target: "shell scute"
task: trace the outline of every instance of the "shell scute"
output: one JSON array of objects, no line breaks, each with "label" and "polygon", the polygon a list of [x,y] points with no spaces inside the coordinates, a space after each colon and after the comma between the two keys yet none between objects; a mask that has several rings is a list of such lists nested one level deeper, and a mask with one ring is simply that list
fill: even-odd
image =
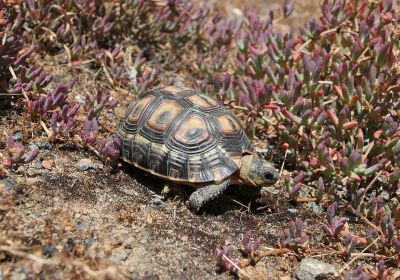
[{"label": "shell scute", "polygon": [[143,114],[144,111],[149,103],[155,99],[155,96],[149,95],[150,96],[146,96],[141,99],[137,100],[137,102],[135,102],[128,117],[129,122],[132,124],[137,124]]},{"label": "shell scute", "polygon": [[203,118],[195,115],[190,117],[178,127],[176,131],[173,136],[174,140],[185,146],[194,146],[199,145],[203,143],[211,137],[210,133]]},{"label": "shell scute", "polygon": [[174,120],[184,109],[180,104],[173,100],[166,100],[157,107],[151,115],[147,122],[147,125],[153,129],[160,132],[165,131],[170,125]]},{"label": "shell scute", "polygon": [[199,107],[203,109],[210,109],[219,107],[219,103],[215,100],[203,94],[199,94],[195,95],[192,95],[188,97],[185,98],[194,105]]},{"label": "shell scute", "polygon": [[221,128],[221,133],[224,135],[233,135],[238,133],[241,129],[240,123],[238,123],[238,121],[236,119],[229,115],[219,115],[221,116],[217,116],[216,119],[219,125],[220,130]]}]

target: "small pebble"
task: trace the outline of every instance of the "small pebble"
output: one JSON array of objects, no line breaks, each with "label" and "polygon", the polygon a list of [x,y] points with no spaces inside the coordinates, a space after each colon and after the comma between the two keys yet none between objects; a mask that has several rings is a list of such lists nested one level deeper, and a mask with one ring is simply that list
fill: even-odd
[{"label": "small pebble", "polygon": [[77,222],[77,227],[81,230],[85,230],[87,227],[85,223],[80,221]]},{"label": "small pebble", "polygon": [[123,252],[113,252],[109,258],[112,261],[118,263],[125,261],[128,257],[129,253],[125,251],[121,251]]},{"label": "small pebble", "polygon": [[326,279],[323,277],[333,276],[336,274],[336,270],[333,265],[311,258],[304,258],[300,263],[300,267],[296,273],[297,279],[302,280],[303,280]]},{"label": "small pebble", "polygon": [[42,166],[46,169],[51,170],[54,163],[52,160],[43,160],[42,162]]},{"label": "small pebble", "polygon": [[184,242],[188,241],[188,236],[184,235],[183,236],[182,235],[180,239],[182,239],[180,240]]},{"label": "small pebble", "polygon": [[160,205],[160,206],[164,204],[164,202],[162,200],[162,196],[156,195],[154,195],[151,201],[152,203],[156,205]]},{"label": "small pebble", "polygon": [[86,102],[84,97],[82,95],[78,95],[75,97],[75,101],[80,104],[85,104],[85,102]]},{"label": "small pebble", "polygon": [[13,139],[16,141],[21,141],[22,137],[22,136],[21,132],[15,132],[17,133],[13,134]]},{"label": "small pebble", "polygon": [[317,214],[321,214],[323,211],[321,206],[314,202],[309,202],[308,204],[307,202],[307,207],[311,208],[314,213]]},{"label": "small pebble", "polygon": [[33,166],[35,169],[41,169],[42,167],[42,163],[38,160],[36,161],[35,162]]},{"label": "small pebble", "polygon": [[57,250],[55,246],[51,245],[47,245],[43,247],[42,252],[45,256],[52,256]]},{"label": "small pebble", "polygon": [[36,143],[36,146],[41,150],[47,150],[52,148],[52,145],[47,141],[40,141]]},{"label": "small pebble", "polygon": [[0,186],[3,192],[10,193],[13,189],[13,188],[16,184],[17,183],[15,179],[9,177],[1,180],[0,181]]},{"label": "small pebble", "polygon": [[294,208],[289,208],[288,210],[289,212],[294,214],[298,213],[299,210]]},{"label": "small pebble", "polygon": [[89,159],[87,158],[83,158],[85,159],[81,159],[78,163],[78,169],[81,171],[85,171],[91,169],[97,169],[98,166]]}]

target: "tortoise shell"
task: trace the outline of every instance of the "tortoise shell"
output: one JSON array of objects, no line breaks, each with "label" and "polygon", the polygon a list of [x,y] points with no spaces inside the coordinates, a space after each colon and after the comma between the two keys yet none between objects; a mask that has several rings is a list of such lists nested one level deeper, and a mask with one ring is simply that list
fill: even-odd
[{"label": "tortoise shell", "polygon": [[254,149],[242,126],[236,117],[226,108],[211,97],[183,87],[169,86],[147,92],[131,104],[117,130],[117,135],[121,142],[121,155],[123,160],[151,173],[175,181],[194,183],[217,182],[230,176],[241,167],[242,153],[253,153]]}]

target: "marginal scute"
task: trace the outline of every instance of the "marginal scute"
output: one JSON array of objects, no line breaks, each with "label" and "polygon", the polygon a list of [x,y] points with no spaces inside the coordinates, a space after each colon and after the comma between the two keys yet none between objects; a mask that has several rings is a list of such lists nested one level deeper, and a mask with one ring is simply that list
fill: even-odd
[{"label": "marginal scute", "polygon": [[174,120],[183,110],[184,108],[175,101],[173,100],[166,100],[161,103],[151,115],[147,122],[148,126],[155,130],[160,132],[165,131],[168,127]]},{"label": "marginal scute", "polygon": [[168,87],[164,87],[163,90],[165,92],[173,94],[178,94],[186,90],[187,90],[187,88],[178,86],[166,86]]},{"label": "marginal scute", "polygon": [[184,145],[191,146],[200,144],[210,138],[210,134],[204,121],[200,116],[191,116],[191,117],[181,124],[181,125],[177,130],[174,135],[174,139]]},{"label": "marginal scute", "polygon": [[198,94],[196,95],[192,95],[186,98],[191,102],[191,103],[204,109],[208,109],[216,107],[219,105],[217,101],[203,94]]}]

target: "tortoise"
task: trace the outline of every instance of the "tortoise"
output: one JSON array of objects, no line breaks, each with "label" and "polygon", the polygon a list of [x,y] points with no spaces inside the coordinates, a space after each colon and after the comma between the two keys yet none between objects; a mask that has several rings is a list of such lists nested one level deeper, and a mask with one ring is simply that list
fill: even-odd
[{"label": "tortoise", "polygon": [[275,183],[278,178],[278,174],[273,165],[262,158],[256,151],[246,134],[239,120],[225,107],[214,99],[191,89],[179,86],[168,86],[148,91],[132,102],[126,113],[117,128],[116,135],[121,143],[121,158],[134,166],[164,179],[183,185],[189,185],[196,188],[189,198],[189,207],[196,212],[207,203],[221,194],[232,184],[239,184],[253,186],[261,186]]}]

